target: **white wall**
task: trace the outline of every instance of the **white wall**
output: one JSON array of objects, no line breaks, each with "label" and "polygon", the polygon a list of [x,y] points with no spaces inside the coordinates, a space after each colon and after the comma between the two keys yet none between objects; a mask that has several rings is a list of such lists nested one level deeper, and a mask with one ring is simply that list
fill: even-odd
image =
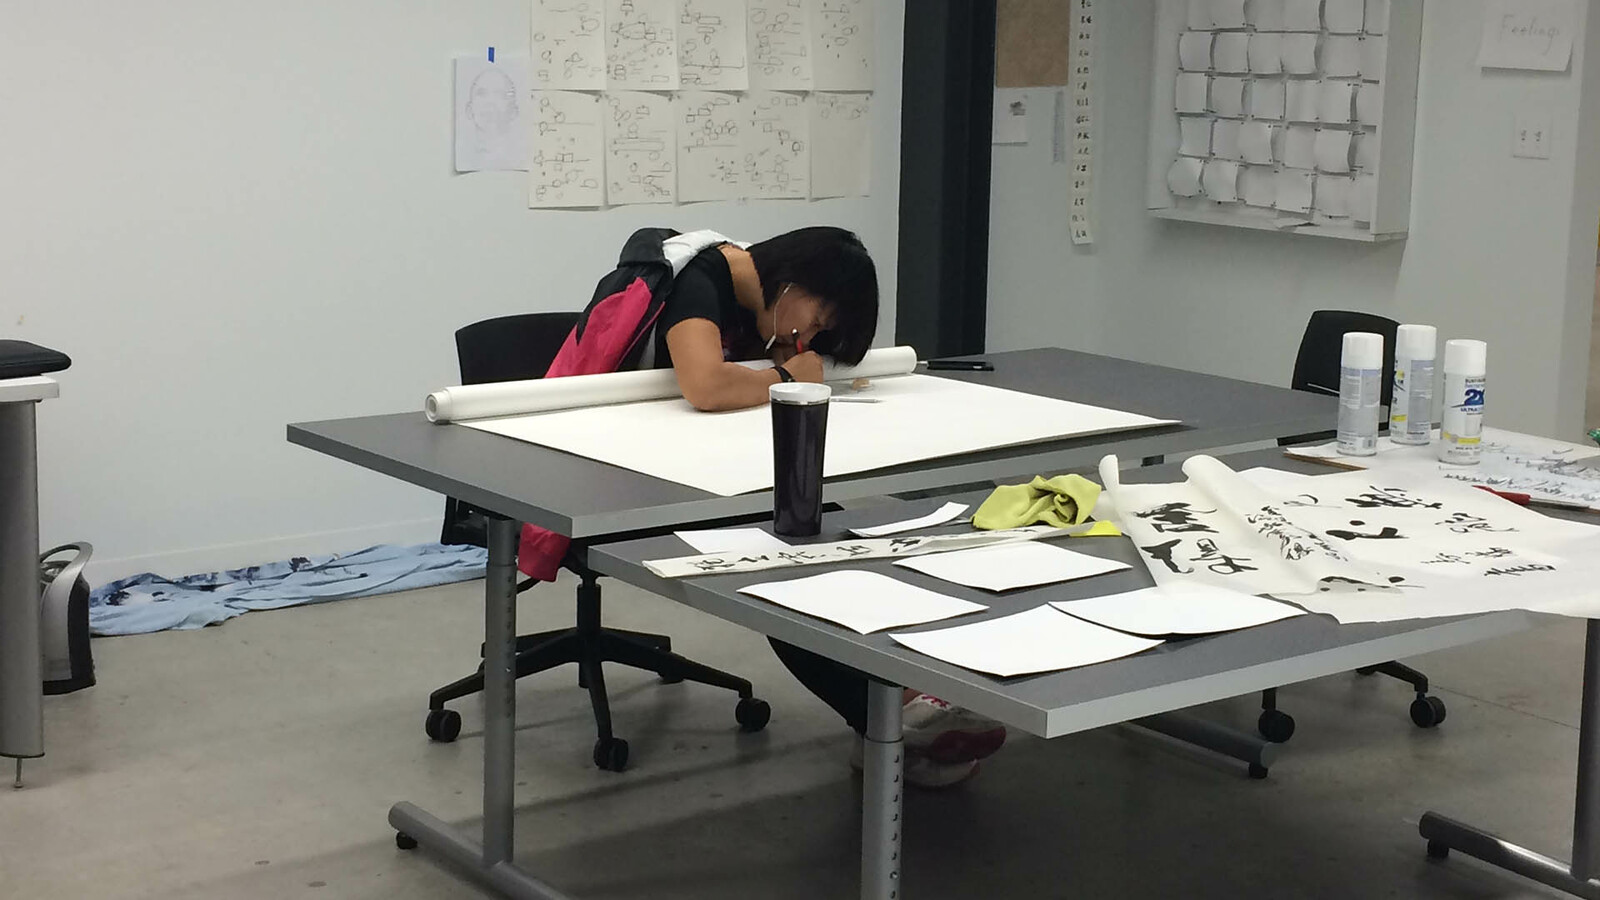
[{"label": "white wall", "polygon": [[97,547],[100,579],[149,568],[178,573],[307,553],[351,550],[383,540],[436,540],[441,504],[436,496],[289,445],[283,431],[289,422],[419,409],[424,393],[455,381],[453,329],[478,318],[514,312],[581,308],[633,228],[650,225],[709,227],[753,239],[815,222],[857,229],[879,263],[886,339],[893,332],[902,1],[880,2],[871,199],[613,209],[602,212],[530,212],[521,173],[451,173],[451,58],[495,45],[499,53],[527,52],[528,14],[524,0],[279,0],[273,3],[209,0],[119,3],[58,0],[10,9],[0,59],[0,96],[9,126],[0,179],[0,334],[56,346],[75,357],[58,399],[40,408],[42,540],[90,539]]},{"label": "white wall", "polygon": [[[1578,43],[1570,75],[1488,72],[1475,67],[1483,0],[1428,0],[1425,10],[1411,235],[1407,241],[1378,246],[1151,219],[1144,208],[1154,0],[1123,0],[1100,7],[1095,247],[1073,248],[1068,231],[1069,171],[1049,159],[1049,91],[1031,98],[1033,143],[994,148],[988,336],[991,350],[1048,343],[1286,386],[1308,314],[1321,307],[1358,309],[1439,326],[1442,338],[1475,337],[1490,341],[1490,422],[1505,427],[1570,437],[1581,435],[1592,309],[1594,251],[1600,199],[1600,65],[1584,65],[1586,54],[1600,52],[1600,27]],[[1549,110],[1556,125],[1553,159],[1546,161],[1510,157],[1513,111],[1526,106]]]}]

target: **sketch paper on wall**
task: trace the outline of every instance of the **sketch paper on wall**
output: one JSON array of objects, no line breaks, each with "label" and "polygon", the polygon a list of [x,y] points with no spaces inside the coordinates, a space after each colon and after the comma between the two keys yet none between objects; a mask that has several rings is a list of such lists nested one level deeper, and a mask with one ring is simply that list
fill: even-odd
[{"label": "sketch paper on wall", "polygon": [[750,88],[762,90],[810,90],[813,86],[813,66],[810,45],[810,21],[806,0],[748,0],[747,32]]},{"label": "sketch paper on wall", "polygon": [[736,95],[706,91],[682,91],[675,97],[678,131],[678,201],[683,202],[733,200],[743,196],[744,172],[743,136],[748,124],[745,102]]},{"label": "sketch paper on wall", "polygon": [[746,8],[744,0],[684,0],[677,38],[679,53],[679,79],[682,87],[706,90],[739,91],[749,88],[749,75],[747,63]]},{"label": "sketch paper on wall", "polygon": [[676,31],[678,19],[677,0],[609,0],[606,11],[606,43],[607,89],[662,91],[676,90],[680,85]]},{"label": "sketch paper on wall", "polygon": [[495,63],[480,57],[463,57],[455,59],[455,169],[459,172],[528,169],[528,141],[530,128],[526,119],[529,98],[527,90],[528,62],[527,58],[503,58]]},{"label": "sketch paper on wall", "polygon": [[869,148],[870,94],[815,93],[810,96],[809,138],[812,148],[811,197],[816,198],[863,196],[868,195],[870,165]]},{"label": "sketch paper on wall", "polygon": [[539,90],[603,90],[606,86],[604,18],[601,0],[532,0],[531,15],[532,88]]},{"label": "sketch paper on wall", "polygon": [[535,208],[599,207],[605,203],[604,131],[601,99],[597,95],[565,91],[534,91],[532,97],[533,115],[530,134],[531,152],[529,159],[529,206]]}]

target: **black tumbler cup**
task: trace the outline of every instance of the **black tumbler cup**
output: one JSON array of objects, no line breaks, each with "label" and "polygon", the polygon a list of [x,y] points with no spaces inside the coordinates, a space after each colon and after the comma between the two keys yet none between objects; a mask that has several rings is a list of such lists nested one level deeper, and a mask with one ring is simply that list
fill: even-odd
[{"label": "black tumbler cup", "polygon": [[779,535],[800,537],[818,535],[821,529],[822,485],[826,429],[831,390],[827,385],[795,382],[775,384],[769,388],[773,436],[774,482],[774,530]]}]

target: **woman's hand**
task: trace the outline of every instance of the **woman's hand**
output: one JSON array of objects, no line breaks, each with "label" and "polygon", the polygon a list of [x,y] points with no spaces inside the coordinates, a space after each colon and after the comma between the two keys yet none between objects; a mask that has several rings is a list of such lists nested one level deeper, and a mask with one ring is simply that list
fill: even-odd
[{"label": "woman's hand", "polygon": [[798,381],[818,383],[823,382],[823,364],[822,359],[816,352],[808,351],[793,356],[781,365]]}]

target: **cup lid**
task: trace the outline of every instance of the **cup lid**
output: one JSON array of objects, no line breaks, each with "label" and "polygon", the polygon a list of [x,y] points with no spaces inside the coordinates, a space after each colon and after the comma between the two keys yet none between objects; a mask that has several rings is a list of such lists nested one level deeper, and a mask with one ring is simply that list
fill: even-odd
[{"label": "cup lid", "polygon": [[792,405],[810,405],[828,403],[831,397],[831,388],[825,384],[798,382],[777,383],[768,387],[771,402]]}]

